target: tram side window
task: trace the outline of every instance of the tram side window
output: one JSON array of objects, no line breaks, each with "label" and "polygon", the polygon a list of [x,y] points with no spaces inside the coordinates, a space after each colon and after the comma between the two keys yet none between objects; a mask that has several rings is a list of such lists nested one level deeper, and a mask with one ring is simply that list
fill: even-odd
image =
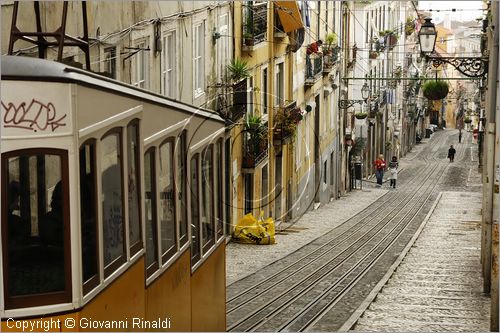
[{"label": "tram side window", "polygon": [[199,155],[197,154],[191,159],[190,166],[190,176],[191,198],[191,231],[192,235],[191,250],[191,255],[192,265],[196,264],[200,259],[200,235],[199,224],[200,220],[199,213],[199,194],[198,190],[199,186],[198,165]]},{"label": "tram side window", "polygon": [[121,134],[121,129],[116,129],[105,135],[101,140],[101,173],[102,195],[102,206],[104,257],[105,276],[107,276],[119,267],[125,260],[125,253],[123,208],[122,165]]},{"label": "tram side window", "polygon": [[127,126],[127,157],[128,197],[129,229],[129,237],[130,241],[131,255],[137,252],[142,248],[141,235],[140,206],[139,195],[140,187],[139,178],[140,180],[138,164],[139,156],[138,121],[135,120]]},{"label": "tram side window", "polygon": [[208,248],[214,244],[215,231],[213,207],[214,200],[213,199],[214,194],[213,167],[213,145],[211,145],[203,151],[202,158],[202,212],[201,216],[202,226],[202,243],[204,252],[208,250]]},{"label": "tram side window", "polygon": [[217,202],[216,200],[217,205],[216,216],[216,228],[217,240],[223,236],[223,211],[224,207],[223,190],[223,157],[222,155],[223,143],[222,139],[219,139],[216,145],[216,156],[215,160],[217,164],[216,173],[217,175],[216,180]]},{"label": "tram side window", "polygon": [[80,168],[80,206],[82,254],[82,270],[84,286],[84,292],[87,293],[99,283],[99,279],[98,238],[97,212],[96,205],[97,201],[95,184],[96,180],[95,161],[95,141],[91,141],[83,144],[80,148],[80,154],[79,158]]},{"label": "tram side window", "polygon": [[156,185],[155,166],[155,148],[151,148],[146,153],[144,157],[144,174],[145,196],[146,235],[146,265],[147,275],[149,276],[158,269],[158,252],[156,215],[157,215]]},{"label": "tram side window", "polygon": [[187,178],[186,171],[186,131],[183,131],[181,135],[178,136],[176,147],[176,168],[177,173],[176,184],[178,199],[180,210],[180,219],[179,223],[180,233],[180,247],[188,241],[188,233],[187,208],[186,204],[187,200],[186,193],[186,182]]},{"label": "tram side window", "polygon": [[160,208],[159,212],[161,236],[161,243],[162,261],[165,262],[176,252],[176,231],[175,208],[175,200],[174,191],[175,187],[174,183],[173,156],[173,138],[170,138],[160,146],[159,155],[159,176],[158,183],[160,194]]},{"label": "tram side window", "polygon": [[[71,297],[69,229],[69,199],[67,193],[67,153],[62,151],[36,149],[38,150],[26,150],[10,153],[5,153],[2,159],[3,188],[2,195],[2,219],[2,226],[4,275],[6,274],[4,289],[6,309],[47,304],[69,301]],[[41,295],[51,293],[52,297],[48,298]]]}]

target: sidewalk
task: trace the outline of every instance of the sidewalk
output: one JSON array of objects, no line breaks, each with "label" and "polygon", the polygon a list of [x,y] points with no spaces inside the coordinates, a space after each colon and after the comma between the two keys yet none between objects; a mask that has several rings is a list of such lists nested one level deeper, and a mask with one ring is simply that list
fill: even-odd
[{"label": "sidewalk", "polygon": [[[480,257],[481,248],[481,193],[473,192],[442,192],[421,228],[421,233],[413,244],[408,246],[409,252],[400,256],[393,267],[395,271],[390,271],[377,287],[382,292],[374,291],[340,331],[352,329],[356,331],[410,331],[414,332],[449,331],[489,331],[490,299],[481,293],[482,283]],[[362,313],[362,318],[355,322]]]}]

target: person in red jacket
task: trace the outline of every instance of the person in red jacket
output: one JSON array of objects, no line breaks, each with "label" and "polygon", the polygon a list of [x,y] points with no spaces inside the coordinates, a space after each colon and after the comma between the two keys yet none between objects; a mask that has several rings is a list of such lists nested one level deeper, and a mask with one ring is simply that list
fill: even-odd
[{"label": "person in red jacket", "polygon": [[309,55],[313,53],[319,53],[319,46],[320,48],[323,43],[322,40],[318,40],[318,41],[312,43],[308,46],[306,51],[307,55]]},{"label": "person in red jacket", "polygon": [[377,187],[381,187],[382,185],[383,180],[384,172],[386,168],[386,162],[384,159],[383,153],[378,156],[378,158],[374,163],[376,171]]},{"label": "person in red jacket", "polygon": [[307,74],[307,78],[312,78],[315,73],[317,73],[313,70],[314,64],[314,62],[310,59],[313,54],[315,55],[320,53],[320,48],[323,43],[322,40],[316,40],[318,41],[312,43],[307,47],[306,52],[306,62]]}]

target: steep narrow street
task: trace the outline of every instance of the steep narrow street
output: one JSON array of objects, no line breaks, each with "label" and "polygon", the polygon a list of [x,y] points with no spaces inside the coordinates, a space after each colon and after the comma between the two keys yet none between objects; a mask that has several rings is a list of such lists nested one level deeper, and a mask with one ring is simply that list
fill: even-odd
[{"label": "steep narrow street", "polygon": [[[476,147],[472,142],[472,134],[466,133],[463,143],[457,145],[457,130],[437,131],[430,140],[425,140],[403,161],[397,188],[387,190],[388,182],[381,188],[375,188],[371,181],[365,181],[364,192],[373,193],[382,192],[379,198],[331,230],[280,259],[229,285],[227,295],[227,309],[228,331],[275,331],[279,330],[296,331],[336,331],[340,329],[371,330],[372,322],[390,315],[382,310],[370,312],[360,320],[360,327],[354,325],[395,269],[394,262],[399,263],[423,229],[423,236],[430,232],[434,238],[415,243],[419,248],[425,246],[426,250],[411,261],[413,270],[425,265],[431,251],[437,248],[446,248],[449,243],[456,244],[455,248],[449,248],[446,254],[456,256],[447,260],[462,262],[461,255],[466,256],[476,266],[464,265],[453,270],[454,278],[475,282],[479,287],[480,275],[477,268],[479,247],[478,234],[478,198],[481,187],[477,180],[473,158]],[[437,233],[432,232],[435,220],[450,206],[456,209],[460,198],[464,198],[462,213],[468,218],[475,235],[463,234],[444,229]],[[315,221],[331,220],[333,211],[327,205],[304,215],[307,224],[299,222],[288,229],[298,235],[310,228],[316,228]],[[272,246],[258,248],[258,255],[243,254],[247,258],[238,257],[237,251],[242,245],[228,246],[228,275],[231,276],[231,265],[236,263],[230,257],[239,261],[238,265],[270,257],[275,252]],[[477,288],[469,289],[467,300],[476,307],[479,303],[481,311],[488,308],[487,299],[483,298]],[[447,290],[438,279],[426,279],[425,274],[421,280],[433,291]],[[485,329],[486,317],[482,316],[468,326],[461,326],[463,330]],[[454,163],[450,163],[446,156],[450,144],[455,144],[457,151]],[[434,324],[422,318],[421,330],[435,329]],[[412,288],[399,283],[401,277],[397,276],[390,283],[398,288]],[[278,236],[278,242],[289,242],[288,236]],[[378,323],[381,330],[389,329],[387,325]],[[404,321],[395,330],[405,329]],[[454,221],[451,213],[445,221]],[[458,330],[457,325],[453,325],[450,330]],[[387,298],[386,294],[381,294],[380,299]],[[414,275],[411,268],[407,274]],[[445,331],[447,326],[438,326]],[[411,303],[407,308],[411,312]],[[440,304],[436,299],[435,306]]]}]

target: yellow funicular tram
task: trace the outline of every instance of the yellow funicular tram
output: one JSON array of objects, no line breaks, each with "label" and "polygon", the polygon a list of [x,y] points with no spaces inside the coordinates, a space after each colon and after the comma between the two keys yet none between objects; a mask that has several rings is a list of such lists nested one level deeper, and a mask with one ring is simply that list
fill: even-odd
[{"label": "yellow funicular tram", "polygon": [[225,193],[223,178],[226,158],[224,121],[215,113],[168,99],[114,80],[52,61],[24,57],[2,56],[1,61],[1,188],[0,304],[1,331],[47,331],[150,331],[225,331],[225,269],[224,208],[222,204]]}]

